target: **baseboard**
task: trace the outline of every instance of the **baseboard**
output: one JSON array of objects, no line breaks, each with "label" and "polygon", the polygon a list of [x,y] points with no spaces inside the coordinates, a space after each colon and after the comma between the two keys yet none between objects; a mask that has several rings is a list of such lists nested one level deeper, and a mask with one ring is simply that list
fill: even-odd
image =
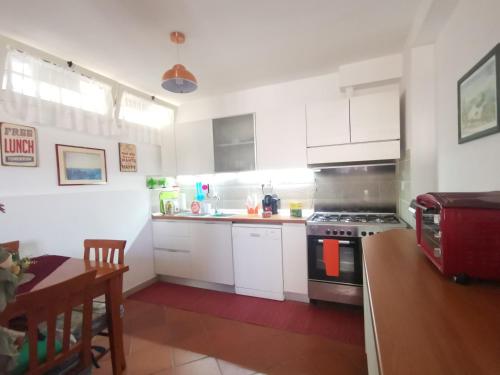
[{"label": "baseboard", "polygon": [[231,293],[235,293],[235,288],[234,286],[215,283],[206,282],[189,279],[181,278],[170,276],[166,276],[160,275],[159,278],[160,281],[167,282],[175,284],[212,290]]},{"label": "baseboard", "polygon": [[156,276],[124,292],[123,294],[125,298],[153,284],[158,281],[158,276]]},{"label": "baseboard", "polygon": [[299,293],[291,292],[284,292],[285,296],[285,300],[291,300],[301,302],[308,303],[310,302],[309,299],[308,295]]},{"label": "baseboard", "polygon": [[[189,279],[182,278],[162,275],[158,275],[157,279],[158,281],[171,283],[181,285],[206,289],[223,292],[232,293],[236,293],[235,286],[206,282]],[[307,303],[310,303],[309,298],[307,294],[304,294],[292,292],[284,292],[285,300],[289,300]]]},{"label": "baseboard", "polygon": [[236,290],[238,294],[255,297],[270,299],[278,301],[284,301],[285,298],[283,293],[277,292],[264,291],[247,288],[241,288],[237,287]]}]

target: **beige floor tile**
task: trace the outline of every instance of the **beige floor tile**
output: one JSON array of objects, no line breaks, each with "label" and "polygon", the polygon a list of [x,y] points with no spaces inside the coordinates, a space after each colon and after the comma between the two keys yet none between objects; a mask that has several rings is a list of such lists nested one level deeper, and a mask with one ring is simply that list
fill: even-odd
[{"label": "beige floor tile", "polygon": [[152,344],[137,351],[132,351],[129,356],[126,357],[127,365],[127,375],[145,375],[154,373],[163,370],[173,368],[172,353],[172,348],[166,345]]},{"label": "beige floor tile", "polygon": [[175,375],[221,375],[219,368],[215,359],[213,358],[205,358],[175,368]]},{"label": "beige floor tile", "polygon": [[[124,323],[127,370],[125,375],[315,375],[366,375],[366,360],[363,347],[345,344],[314,335],[303,335],[216,317],[134,301],[127,301]],[[109,354],[100,361],[102,368],[94,371],[96,375],[112,374]],[[106,340],[97,339],[96,343],[106,343]]]},{"label": "beige floor tile", "polygon": [[221,371],[222,375],[251,375],[255,374],[255,371],[253,370],[243,368],[235,364],[219,359],[217,359],[220,371]]},{"label": "beige floor tile", "polygon": [[173,348],[173,352],[174,364],[177,367],[187,363],[195,361],[207,357],[205,356],[207,355],[194,352],[193,352],[178,348]]}]

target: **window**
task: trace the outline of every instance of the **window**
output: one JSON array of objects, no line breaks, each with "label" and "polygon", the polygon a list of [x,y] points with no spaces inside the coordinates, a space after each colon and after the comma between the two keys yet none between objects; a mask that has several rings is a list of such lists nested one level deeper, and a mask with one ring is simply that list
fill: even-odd
[{"label": "window", "polygon": [[151,100],[144,99],[124,91],[120,102],[119,119],[124,121],[142,125],[155,128],[160,128],[172,124],[173,120],[174,112],[171,108],[155,103]]},{"label": "window", "polygon": [[110,86],[84,76],[78,73],[16,50],[8,50],[2,84],[2,89],[45,101],[59,104],[110,117],[113,113],[113,105],[112,94]]}]

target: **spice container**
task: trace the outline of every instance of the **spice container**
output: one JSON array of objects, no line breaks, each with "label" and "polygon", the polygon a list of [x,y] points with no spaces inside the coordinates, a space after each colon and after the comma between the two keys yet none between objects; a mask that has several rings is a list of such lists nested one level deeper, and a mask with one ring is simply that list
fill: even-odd
[{"label": "spice container", "polygon": [[301,218],[302,216],[302,203],[300,202],[291,202],[290,205],[290,216],[295,217]]}]

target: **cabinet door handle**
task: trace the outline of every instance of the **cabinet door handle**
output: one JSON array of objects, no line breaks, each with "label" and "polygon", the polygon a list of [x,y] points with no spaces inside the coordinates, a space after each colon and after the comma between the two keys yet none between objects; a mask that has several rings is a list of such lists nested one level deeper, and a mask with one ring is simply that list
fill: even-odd
[{"label": "cabinet door handle", "polygon": [[190,253],[190,251],[188,250],[182,250],[166,249],[161,249],[159,250],[173,253]]},{"label": "cabinet door handle", "polygon": [[250,233],[250,236],[253,237],[259,237],[262,236],[258,233]]}]

